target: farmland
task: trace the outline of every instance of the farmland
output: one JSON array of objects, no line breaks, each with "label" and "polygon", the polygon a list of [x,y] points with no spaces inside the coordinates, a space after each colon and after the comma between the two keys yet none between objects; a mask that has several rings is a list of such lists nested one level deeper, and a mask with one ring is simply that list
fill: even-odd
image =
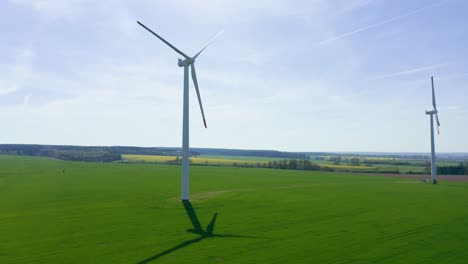
[{"label": "farmland", "polygon": [[[464,263],[468,257],[466,249],[468,242],[468,183],[442,182],[435,186],[409,179],[352,175],[320,172],[208,166],[195,166],[191,167],[192,216],[178,200],[180,184],[180,166],[148,163],[92,163],[63,161],[38,157],[0,156],[0,263],[181,263],[301,263]],[[211,235],[200,235],[186,231],[192,229],[194,213],[204,230],[213,230]]]},{"label": "farmland", "polygon": [[[349,161],[350,157],[342,157],[343,161],[339,163],[335,163],[329,159],[332,157],[324,156],[326,157],[312,158],[311,162],[325,168],[340,172],[367,172],[385,173],[422,174],[427,173],[427,167],[424,161],[418,160],[408,160],[400,159],[360,157],[361,163],[353,166]],[[202,155],[194,157],[190,157],[191,164],[195,165],[222,166],[264,167],[270,162],[283,162],[284,159],[268,157],[236,156],[208,155]],[[123,154],[122,159],[127,162],[142,163],[176,164],[180,164],[180,157],[163,155],[135,155]],[[444,166],[449,166],[459,164],[456,162],[440,162],[439,165]]]},{"label": "farmland", "polygon": [[[254,165],[261,162],[265,162],[278,160],[274,158],[250,157],[222,156],[201,156],[199,157],[191,157],[190,159],[192,164],[199,165],[229,166],[233,166],[233,164],[243,164]],[[178,158],[175,156],[167,156],[145,155],[122,155],[122,158],[127,161],[134,162],[143,162],[164,163],[173,162]]]}]

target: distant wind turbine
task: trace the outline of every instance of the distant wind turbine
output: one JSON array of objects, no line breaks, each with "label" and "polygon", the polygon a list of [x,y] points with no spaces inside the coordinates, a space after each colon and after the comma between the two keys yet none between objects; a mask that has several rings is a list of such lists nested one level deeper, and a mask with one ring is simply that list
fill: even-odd
[{"label": "distant wind turbine", "polygon": [[433,184],[437,184],[436,169],[435,151],[434,138],[434,130],[433,117],[435,114],[437,125],[437,132],[439,135],[439,130],[440,124],[438,116],[438,112],[436,106],[436,101],[435,96],[434,85],[433,76],[431,76],[432,92],[432,100],[433,110],[429,111],[426,110],[426,115],[430,115],[430,120],[431,142],[431,183]]},{"label": "distant wind turbine", "polygon": [[179,54],[186,59],[178,59],[178,67],[184,67],[184,81],[183,104],[183,129],[182,152],[182,189],[181,200],[185,201],[189,201],[189,98],[188,100],[189,92],[189,71],[188,69],[190,65],[192,78],[197,95],[203,121],[205,128],[207,128],[206,121],[203,109],[194,63],[196,59],[223,31],[221,31],[214,37],[197,53],[192,57],[190,57],[178,49],[139,21],[137,21],[138,24],[147,30]]}]

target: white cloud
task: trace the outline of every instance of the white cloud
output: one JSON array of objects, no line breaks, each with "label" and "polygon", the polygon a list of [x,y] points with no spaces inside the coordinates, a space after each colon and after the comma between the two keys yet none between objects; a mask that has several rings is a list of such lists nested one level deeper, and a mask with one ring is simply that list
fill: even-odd
[{"label": "white cloud", "polygon": [[7,62],[0,65],[0,95],[6,95],[20,91],[24,82],[28,79],[32,72],[32,65],[35,57],[35,53],[32,49],[28,48],[21,48],[16,50],[11,62]]},{"label": "white cloud", "polygon": [[88,5],[90,8],[95,1],[87,0],[69,0],[65,1],[59,0],[8,0],[15,4],[31,8],[41,14],[48,18],[53,20],[67,18],[73,18],[78,16],[82,14]]},{"label": "white cloud", "polygon": [[13,93],[14,93],[20,90],[20,87],[16,84],[9,84],[2,80],[0,80],[0,96],[3,95],[7,95]]},{"label": "white cloud", "polygon": [[32,96],[32,94],[28,94],[24,96],[23,99],[23,104],[24,106],[28,106],[31,98]]}]

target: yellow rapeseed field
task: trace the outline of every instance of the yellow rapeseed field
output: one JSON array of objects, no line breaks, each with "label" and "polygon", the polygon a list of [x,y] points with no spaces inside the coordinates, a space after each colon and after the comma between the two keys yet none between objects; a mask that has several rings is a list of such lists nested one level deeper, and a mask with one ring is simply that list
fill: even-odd
[{"label": "yellow rapeseed field", "polygon": [[[254,165],[258,163],[263,163],[263,161],[247,160],[225,159],[210,158],[198,157],[191,157],[190,159],[192,164],[213,165],[225,166],[227,165],[231,166],[235,163],[240,164],[245,164]],[[125,154],[121,156],[125,160],[131,162],[148,162],[161,163],[165,163],[176,160],[176,156],[166,156],[144,155],[129,155]],[[181,159],[181,157],[178,158]]]}]

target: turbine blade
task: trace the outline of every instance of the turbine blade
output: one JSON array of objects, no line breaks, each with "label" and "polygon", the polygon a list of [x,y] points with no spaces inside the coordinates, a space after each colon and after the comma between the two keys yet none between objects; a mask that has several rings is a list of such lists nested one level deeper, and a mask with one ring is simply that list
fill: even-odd
[{"label": "turbine blade", "polygon": [[213,216],[212,220],[211,220],[206,229],[206,231],[208,235],[212,235],[213,233],[214,228],[217,216],[217,214],[216,212]]},{"label": "turbine blade", "polygon": [[204,232],[203,229],[195,212],[190,201],[187,201],[183,200],[182,202],[187,214],[189,217],[192,224],[194,228],[193,231],[189,231],[197,234],[201,234]]},{"label": "turbine blade", "polygon": [[143,24],[141,22],[137,21],[138,24],[147,30],[162,41],[163,42],[173,49],[175,51],[187,59],[189,59],[189,56],[188,56],[171,44],[163,38],[147,27]]},{"label": "turbine blade", "polygon": [[431,76],[432,92],[432,103],[435,111],[436,110],[437,112],[436,103],[435,96],[434,85],[433,76]]},{"label": "turbine blade", "polygon": [[436,118],[437,126],[437,131],[439,135],[440,133],[439,129],[440,125],[439,118],[438,119],[438,114],[437,113],[435,114]]},{"label": "turbine blade", "polygon": [[265,237],[249,236],[236,235],[222,234],[216,234],[212,236],[216,237],[233,238],[246,238],[263,239],[269,239],[272,237]]},{"label": "turbine blade", "polygon": [[200,51],[194,56],[194,59],[196,59],[210,44],[221,35],[224,31],[225,30],[222,30],[216,34]]},{"label": "turbine blade", "polygon": [[195,243],[202,241],[205,237],[202,236],[202,237],[197,238],[186,241],[175,246],[162,252],[147,258],[143,260],[138,262],[137,264],[145,264],[153,261],[170,253],[181,249]]},{"label": "turbine blade", "polygon": [[203,108],[198,84],[196,74],[194,63],[192,63],[191,66],[191,71],[192,79],[194,83],[194,85],[197,95],[199,103],[202,116],[205,128],[207,128],[206,121]]}]

